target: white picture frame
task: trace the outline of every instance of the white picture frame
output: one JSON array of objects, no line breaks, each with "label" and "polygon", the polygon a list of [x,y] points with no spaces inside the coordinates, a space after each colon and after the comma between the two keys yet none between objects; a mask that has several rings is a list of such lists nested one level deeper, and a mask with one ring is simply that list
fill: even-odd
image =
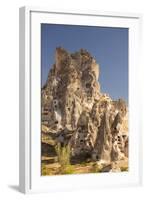
[{"label": "white picture frame", "polygon": [[[19,160],[20,172],[19,176],[20,182],[20,191],[24,193],[59,191],[67,191],[75,189],[97,189],[101,187],[119,187],[140,185],[142,180],[142,171],[141,166],[142,161],[141,138],[142,136],[140,122],[140,108],[139,104],[140,90],[140,83],[138,82],[140,74],[139,58],[140,54],[141,30],[141,20],[142,16],[140,14],[122,13],[91,11],[60,11],[43,8],[23,7],[20,10],[20,65],[20,138],[20,149],[19,147],[20,155]],[[71,175],[51,176],[41,177],[40,170],[40,101],[40,88],[41,90],[40,80],[40,23],[46,23],[69,24],[104,26],[115,27],[125,27],[129,29],[129,114],[130,112],[129,121],[130,131],[129,135],[130,139],[129,154],[129,171],[121,173],[104,173],[97,175],[93,174],[75,175]]]}]

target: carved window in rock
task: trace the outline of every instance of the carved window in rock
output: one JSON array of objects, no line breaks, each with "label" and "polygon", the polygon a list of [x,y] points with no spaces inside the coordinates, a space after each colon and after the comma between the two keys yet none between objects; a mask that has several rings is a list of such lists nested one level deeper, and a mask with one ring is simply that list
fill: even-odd
[{"label": "carved window in rock", "polygon": [[44,112],[48,112],[49,107],[48,106],[44,106],[43,108],[42,106],[42,111]]},{"label": "carved window in rock", "polygon": [[57,105],[55,105],[54,108],[57,109]]},{"label": "carved window in rock", "polygon": [[90,89],[89,88],[91,87],[91,83],[86,83],[86,88]]},{"label": "carved window in rock", "polygon": [[122,135],[123,139],[126,139],[128,137],[126,135]]},{"label": "carved window in rock", "polygon": [[83,144],[84,142],[83,138],[82,140],[81,138],[80,143]]},{"label": "carved window in rock", "polygon": [[81,130],[84,131],[86,127],[84,126],[86,125],[81,125]]},{"label": "carved window in rock", "polygon": [[48,115],[48,112],[43,112],[43,115]]},{"label": "carved window in rock", "polygon": [[54,99],[54,105],[58,104],[57,103],[56,99],[55,101]]},{"label": "carved window in rock", "polygon": [[77,130],[79,131],[77,132],[82,133],[82,130],[80,129]]}]

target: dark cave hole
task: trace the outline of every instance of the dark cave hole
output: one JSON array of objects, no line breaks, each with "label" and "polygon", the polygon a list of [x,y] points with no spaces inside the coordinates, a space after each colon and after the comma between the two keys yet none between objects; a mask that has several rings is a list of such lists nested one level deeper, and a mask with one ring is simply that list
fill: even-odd
[{"label": "dark cave hole", "polygon": [[86,88],[90,88],[91,86],[91,84],[90,83],[86,83]]},{"label": "dark cave hole", "polygon": [[97,162],[99,160],[100,160],[98,155],[96,155]]}]

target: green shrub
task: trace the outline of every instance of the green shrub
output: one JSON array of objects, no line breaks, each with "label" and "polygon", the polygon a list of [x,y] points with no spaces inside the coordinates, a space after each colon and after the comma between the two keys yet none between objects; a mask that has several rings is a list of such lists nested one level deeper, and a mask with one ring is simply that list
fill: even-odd
[{"label": "green shrub", "polygon": [[95,163],[93,163],[93,164],[90,171],[92,173],[96,173],[100,172],[100,170],[99,166]]},{"label": "green shrub", "polygon": [[70,147],[69,145],[62,147],[61,147],[60,143],[58,143],[55,148],[56,150],[57,155],[59,164],[61,165],[60,170],[60,174],[68,174],[72,173],[73,170],[72,169],[70,163],[70,153],[71,155]]},{"label": "green shrub", "polygon": [[74,174],[75,172],[75,170],[73,166],[72,165],[68,165],[66,166],[61,170],[61,174]]},{"label": "green shrub", "polygon": [[45,164],[42,164],[41,167],[41,174],[43,175],[47,175],[47,172]]},{"label": "green shrub", "polygon": [[121,168],[121,172],[128,171],[128,167],[121,167],[120,170]]},{"label": "green shrub", "polygon": [[54,175],[55,173],[56,172],[52,169],[48,169],[46,165],[47,164],[42,163],[41,170],[41,175],[43,176],[50,175]]}]

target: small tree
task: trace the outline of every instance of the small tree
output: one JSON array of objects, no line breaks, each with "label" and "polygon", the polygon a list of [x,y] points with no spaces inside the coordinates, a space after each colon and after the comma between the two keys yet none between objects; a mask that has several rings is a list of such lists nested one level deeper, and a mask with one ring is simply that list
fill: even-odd
[{"label": "small tree", "polygon": [[66,172],[66,168],[67,170],[68,166],[70,166],[70,153],[71,155],[70,146],[68,145],[63,147],[62,148],[60,143],[59,142],[56,146],[56,151],[58,158],[58,162],[59,162],[61,166],[61,171],[60,169],[61,174],[65,174]]}]

